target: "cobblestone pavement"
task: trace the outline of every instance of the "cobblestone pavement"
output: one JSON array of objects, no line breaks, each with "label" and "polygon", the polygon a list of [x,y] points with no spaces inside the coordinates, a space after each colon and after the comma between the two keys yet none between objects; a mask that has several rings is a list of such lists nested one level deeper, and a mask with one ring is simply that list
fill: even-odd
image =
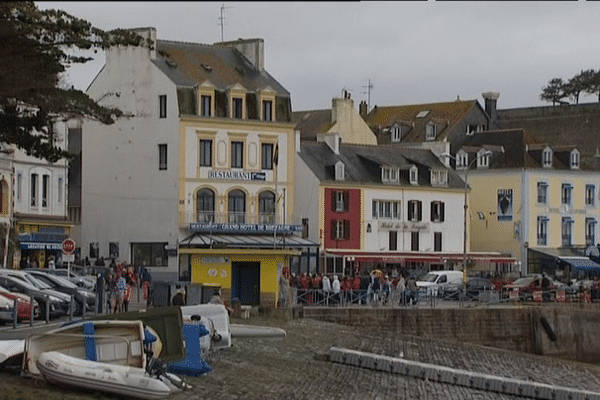
[{"label": "cobblestone pavement", "polygon": [[[584,390],[600,392],[600,367],[592,365],[453,342],[398,335],[393,332],[375,328],[353,327],[306,318],[287,320],[275,317],[254,316],[249,319],[232,318],[232,323],[273,326],[284,329],[288,335],[283,339],[234,339],[232,348],[223,350],[215,354],[210,361],[213,371],[204,376],[186,379],[193,389],[170,396],[168,400],[199,399],[225,400],[312,399],[425,399],[430,400],[521,399],[519,397],[478,390],[329,362],[326,357],[333,346],[407,359],[475,372]],[[0,399],[70,399],[91,400],[106,399],[114,396],[91,392],[79,393],[72,389],[57,387],[42,381],[35,382],[7,372],[0,374]]]}]

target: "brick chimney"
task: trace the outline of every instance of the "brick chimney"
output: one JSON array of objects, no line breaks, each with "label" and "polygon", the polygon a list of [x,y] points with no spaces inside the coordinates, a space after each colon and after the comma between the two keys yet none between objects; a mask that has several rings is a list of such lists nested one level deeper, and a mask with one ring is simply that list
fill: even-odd
[{"label": "brick chimney", "polygon": [[486,112],[490,118],[492,122],[497,123],[497,101],[499,97],[499,92],[494,92],[490,91],[490,92],[481,93],[485,101],[485,104],[484,108]]},{"label": "brick chimney", "polygon": [[359,105],[359,114],[365,121],[368,113],[368,106],[366,101],[364,100],[362,100]]},{"label": "brick chimney", "polygon": [[259,71],[264,71],[264,40],[260,38],[255,38],[253,39],[239,39],[235,41],[221,42],[215,43],[215,45],[227,46],[228,47],[233,47],[240,51],[253,66]]}]

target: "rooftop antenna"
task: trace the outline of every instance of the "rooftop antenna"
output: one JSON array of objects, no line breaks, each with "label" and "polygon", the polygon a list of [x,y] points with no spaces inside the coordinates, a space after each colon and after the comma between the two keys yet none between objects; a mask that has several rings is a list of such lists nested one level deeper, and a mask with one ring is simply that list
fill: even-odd
[{"label": "rooftop antenna", "polygon": [[368,83],[366,86],[362,86],[362,88],[366,88],[368,90],[365,92],[361,92],[361,93],[365,94],[364,93],[368,94],[367,107],[367,109],[370,109],[370,93],[371,91],[374,87],[370,79],[368,79]]},{"label": "rooftop antenna", "polygon": [[218,18],[220,22],[219,21],[221,28],[221,41],[224,42],[224,27],[225,23],[224,10],[228,8],[234,8],[232,7],[225,7],[224,2],[220,8],[220,17]]},{"label": "rooftop antenna", "polygon": [[351,98],[350,97],[350,93],[348,93],[354,89],[346,89],[346,87],[343,87],[342,92],[342,98],[347,99]]}]

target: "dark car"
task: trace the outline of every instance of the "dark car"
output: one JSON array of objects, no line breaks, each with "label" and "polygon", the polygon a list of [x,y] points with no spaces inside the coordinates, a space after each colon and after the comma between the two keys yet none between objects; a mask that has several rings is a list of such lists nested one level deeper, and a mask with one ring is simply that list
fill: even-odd
[{"label": "dark car", "polygon": [[66,315],[68,313],[70,306],[69,302],[62,299],[37,288],[34,286],[18,278],[9,276],[0,276],[0,285],[8,290],[8,291],[21,293],[33,296],[40,306],[40,316],[45,319],[46,313],[46,302],[49,306],[49,317]]},{"label": "dark car", "polygon": [[78,286],[65,278],[48,273],[43,270],[30,269],[26,269],[27,272],[48,285],[53,289],[69,295],[73,295],[75,301],[73,313],[75,315],[83,314],[84,304],[87,308],[87,310],[92,310],[95,308],[96,300],[96,295],[89,290]]},{"label": "dark car", "polygon": [[[471,277],[467,279],[466,294],[463,299],[466,300],[478,300],[480,293],[486,291],[490,291],[494,289],[493,283],[490,279],[477,277]],[[452,285],[444,288],[442,295],[444,299],[459,300],[463,291],[463,285]]]}]

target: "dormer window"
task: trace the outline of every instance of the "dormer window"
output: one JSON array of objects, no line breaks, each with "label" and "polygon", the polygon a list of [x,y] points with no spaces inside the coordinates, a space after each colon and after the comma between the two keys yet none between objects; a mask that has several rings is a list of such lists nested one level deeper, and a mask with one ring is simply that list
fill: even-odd
[{"label": "dormer window", "polygon": [[409,176],[410,184],[415,185],[419,184],[418,183],[418,168],[415,166],[414,166],[410,168],[410,172]]},{"label": "dormer window", "polygon": [[390,131],[391,141],[394,142],[400,142],[401,140],[401,127],[397,125],[393,125]]},{"label": "dormer window", "polygon": [[243,98],[239,98],[235,97],[233,98],[232,99],[232,118],[237,119],[243,119]]},{"label": "dormer window", "polygon": [[447,170],[443,169],[431,169],[430,173],[431,185],[434,186],[442,186],[447,184]]},{"label": "dormer window", "polygon": [[432,122],[430,121],[426,126],[426,140],[434,140],[436,137],[436,125]]},{"label": "dormer window", "polygon": [[579,151],[575,149],[571,152],[570,157],[571,169],[579,169],[580,163],[580,155]]},{"label": "dormer window", "polygon": [[542,155],[542,164],[544,168],[548,168],[552,166],[552,150],[549,148],[547,148],[543,150]]},{"label": "dormer window", "polygon": [[206,117],[210,117],[212,114],[212,96],[208,95],[201,95],[201,116]]},{"label": "dormer window", "polygon": [[484,152],[479,154],[478,153],[477,166],[479,168],[485,168],[489,167],[489,154],[487,154]]},{"label": "dormer window", "polygon": [[398,168],[392,167],[382,167],[381,172],[382,170],[382,174],[381,176],[382,182],[393,182],[397,183],[399,179],[399,173]]},{"label": "dormer window", "polygon": [[273,119],[273,101],[271,100],[263,100],[262,105],[262,120],[268,122],[272,121]]},{"label": "dormer window", "polygon": [[345,165],[342,161],[338,161],[335,165],[335,180],[339,181],[344,180],[345,176]]},{"label": "dormer window", "polygon": [[468,165],[468,153],[462,150],[457,153],[456,158],[456,169],[466,169]]}]

